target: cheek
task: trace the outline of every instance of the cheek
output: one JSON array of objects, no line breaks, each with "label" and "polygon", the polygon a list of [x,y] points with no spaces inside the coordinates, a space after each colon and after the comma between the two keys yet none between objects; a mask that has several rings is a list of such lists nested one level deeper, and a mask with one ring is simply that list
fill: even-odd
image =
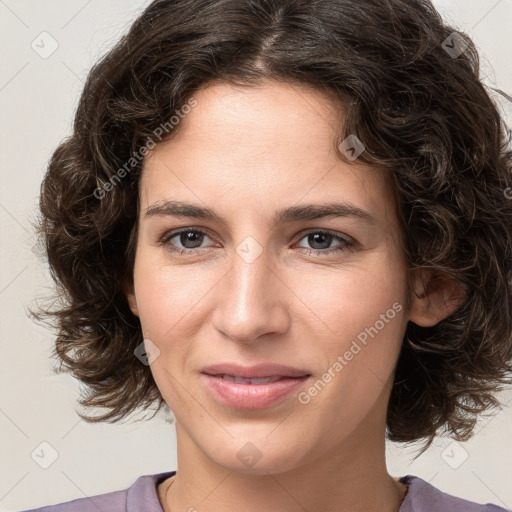
[{"label": "cheek", "polygon": [[135,264],[134,280],[140,319],[145,336],[161,340],[170,337],[179,337],[172,334],[177,331],[181,332],[191,326],[194,311],[207,291],[214,285],[214,281],[208,282],[209,274],[199,270],[195,272],[191,271],[191,267],[181,267],[177,265],[162,263],[162,257],[154,251],[146,251],[142,250]]},{"label": "cheek", "polygon": [[[310,284],[310,307],[315,310],[322,321],[316,321],[312,334],[317,342],[316,351],[324,355],[327,361],[312,386],[306,391],[308,395],[302,397],[304,403],[310,400],[313,407],[322,405],[329,414],[321,419],[327,424],[335,431],[342,425],[349,431],[362,421],[366,414],[375,407],[385,407],[382,393],[387,393],[386,383],[390,383],[402,343],[405,325],[404,283],[398,275],[391,276],[383,272],[372,271],[367,268],[364,272],[348,272],[338,274],[339,279],[324,280],[329,284],[328,293],[322,293],[316,288],[321,281],[315,281],[317,285]],[[310,418],[312,429],[319,419]]]},{"label": "cheek", "polygon": [[136,260],[134,276],[138,307],[144,338],[151,340],[159,348],[159,356],[151,363],[151,370],[154,379],[165,401],[177,417],[192,414],[195,410],[188,394],[183,392],[182,375],[187,365],[200,322],[197,317],[201,298],[206,293],[204,277],[200,272],[191,272],[180,267],[164,264],[148,252],[141,251],[140,258]]},{"label": "cheek", "polygon": [[389,320],[382,331],[392,339],[391,332],[398,333],[402,330],[402,320],[406,294],[405,270],[393,263],[387,253],[379,251],[357,261],[353,260],[344,267],[322,269],[318,268],[313,272],[303,272],[300,280],[294,279],[292,275],[287,276],[290,282],[297,282],[292,289],[304,304],[301,308],[305,310],[306,318],[316,318],[315,330],[319,333],[325,332],[325,339],[333,341],[335,347],[340,339],[347,341],[358,335],[378,322],[378,327],[383,327],[381,315],[385,316],[384,321]]},{"label": "cheek", "polygon": [[332,405],[333,421],[351,423],[350,414],[364,414],[378,398],[394,369],[401,347],[405,326],[405,271],[390,261],[385,253],[373,253],[362,263],[334,271],[317,272],[301,282],[300,294],[306,298],[305,302],[316,315],[315,319],[308,313],[307,325],[303,325],[304,332],[310,332],[317,343],[317,350],[323,353],[325,362],[320,379],[327,384],[318,383],[317,388],[321,389],[319,400]]}]

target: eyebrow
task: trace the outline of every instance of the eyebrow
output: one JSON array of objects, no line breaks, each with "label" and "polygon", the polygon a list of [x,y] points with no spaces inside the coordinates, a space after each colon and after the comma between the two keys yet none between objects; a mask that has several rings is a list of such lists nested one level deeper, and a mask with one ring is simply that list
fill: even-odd
[{"label": "eyebrow", "polygon": [[[335,203],[311,204],[306,204],[291,206],[277,211],[273,220],[273,224],[281,224],[289,222],[308,220],[312,220],[330,217],[355,217],[371,224],[375,224],[376,220],[370,213],[352,204],[343,202],[333,202]],[[164,201],[159,201],[151,205],[146,209],[145,218],[161,216],[172,216],[192,218],[217,221],[227,225],[229,224],[225,219],[216,213],[213,209],[175,200],[166,200]]]}]

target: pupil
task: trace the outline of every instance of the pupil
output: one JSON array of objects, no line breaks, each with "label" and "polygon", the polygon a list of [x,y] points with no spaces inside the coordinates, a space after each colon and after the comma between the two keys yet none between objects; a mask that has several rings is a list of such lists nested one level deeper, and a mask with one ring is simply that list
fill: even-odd
[{"label": "pupil", "polygon": [[[188,232],[185,232],[181,234],[181,238],[180,242],[187,248],[195,248],[201,245],[201,243],[200,234],[192,231]],[[187,242],[192,242],[192,244],[196,243],[197,244],[192,246],[194,247],[187,246]],[[199,240],[194,240],[195,237],[199,237]]]},{"label": "pupil", "polygon": [[[327,243],[325,241],[326,239],[329,243],[324,247],[314,247],[315,248],[328,248],[330,244],[330,241],[331,235],[327,234],[317,233],[316,234],[312,234],[309,236],[310,240],[310,243],[314,246],[314,244],[319,243],[321,246],[324,239],[323,244]],[[311,239],[314,241],[311,243]],[[320,237],[319,241],[318,237]]]}]

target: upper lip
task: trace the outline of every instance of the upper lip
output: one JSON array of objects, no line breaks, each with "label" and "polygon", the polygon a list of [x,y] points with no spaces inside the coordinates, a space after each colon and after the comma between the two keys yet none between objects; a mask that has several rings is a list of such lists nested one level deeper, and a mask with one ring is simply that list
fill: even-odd
[{"label": "upper lip", "polygon": [[210,365],[202,369],[202,373],[209,375],[229,375],[235,377],[248,378],[262,378],[275,376],[292,377],[300,377],[309,376],[309,373],[300,369],[278,364],[264,363],[252,366],[244,366],[233,363],[222,363],[220,364]]}]

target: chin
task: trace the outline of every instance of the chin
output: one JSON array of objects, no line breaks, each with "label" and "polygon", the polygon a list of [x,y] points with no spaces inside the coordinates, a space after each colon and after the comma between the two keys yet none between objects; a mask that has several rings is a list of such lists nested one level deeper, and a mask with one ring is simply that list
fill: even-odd
[{"label": "chin", "polygon": [[242,474],[259,475],[278,474],[293,470],[305,464],[304,460],[305,454],[298,453],[297,446],[301,446],[301,439],[294,440],[290,437],[281,440],[277,435],[272,441],[267,438],[269,430],[265,430],[260,436],[243,435],[244,440],[230,441],[226,443],[215,443],[216,451],[212,454],[210,449],[212,445],[211,439],[205,451],[214,462],[227,470]]}]

